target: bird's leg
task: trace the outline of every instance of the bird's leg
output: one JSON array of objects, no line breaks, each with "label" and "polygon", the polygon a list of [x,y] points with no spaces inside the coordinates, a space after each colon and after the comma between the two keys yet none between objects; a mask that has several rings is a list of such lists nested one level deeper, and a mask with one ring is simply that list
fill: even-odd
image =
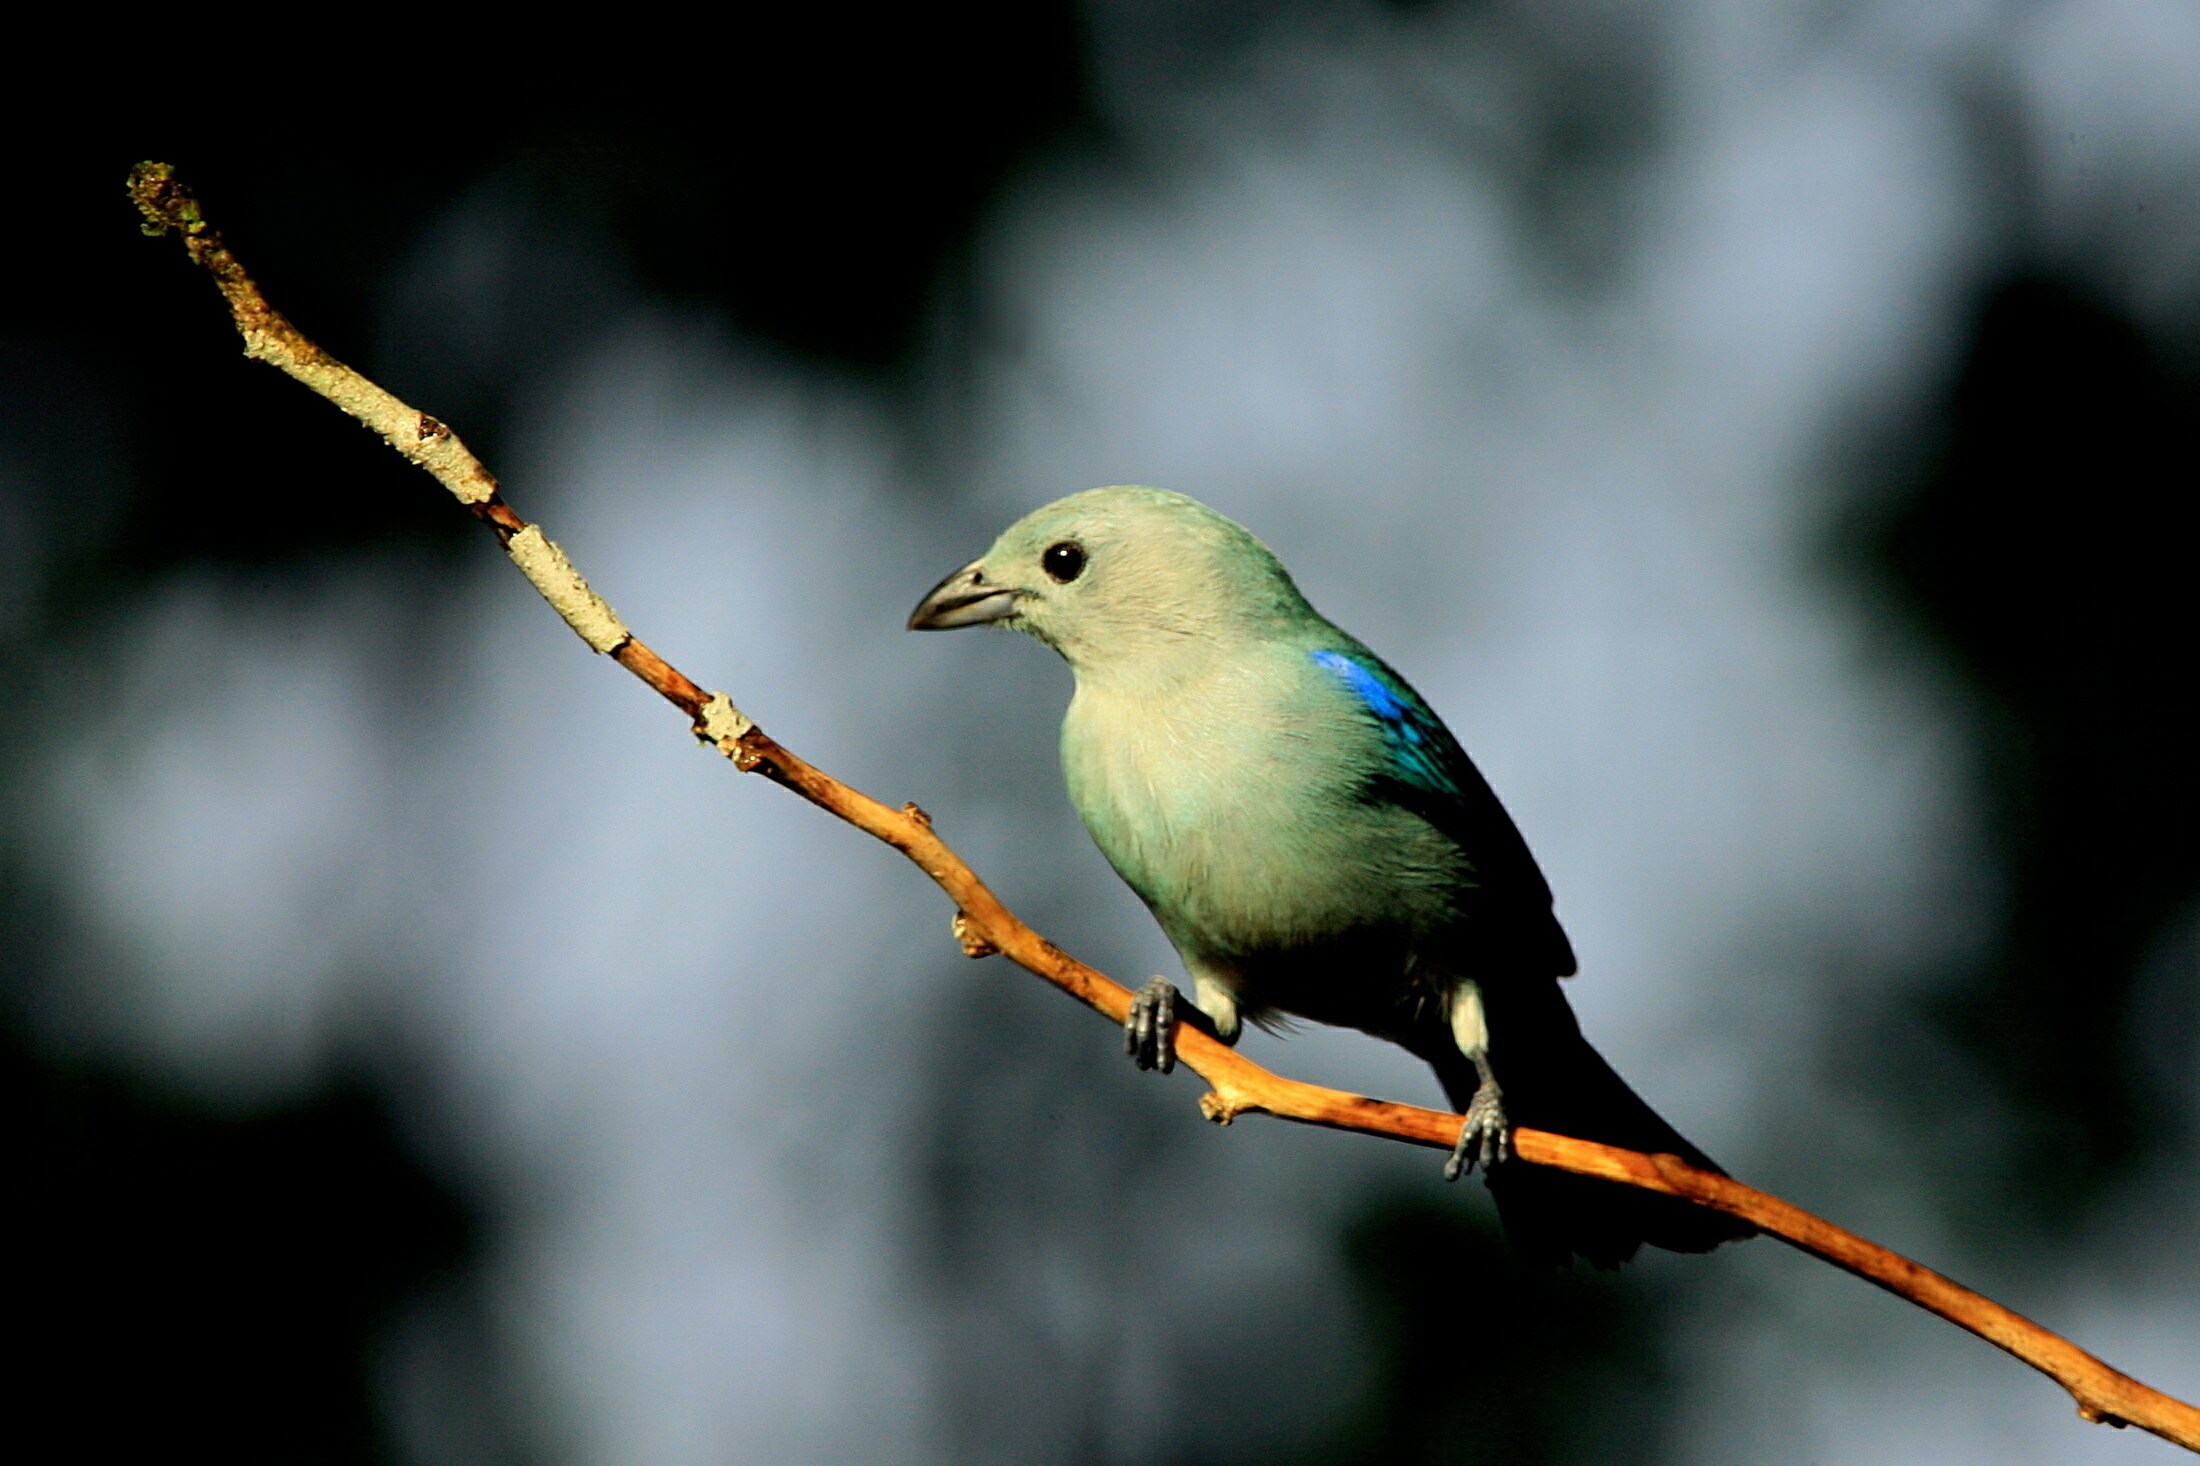
[{"label": "bird's leg", "polygon": [[1135,992],[1124,1022],[1124,1049],[1140,1070],[1157,1069],[1165,1075],[1175,1067],[1174,1035],[1178,994],[1176,986],[1157,974]]},{"label": "bird's leg", "polygon": [[1184,1022],[1226,1043],[1235,1043],[1239,1028],[1236,1004],[1227,991],[1204,976],[1194,974],[1196,1003],[1180,1002],[1179,990],[1164,978],[1156,975],[1134,993],[1124,1024],[1124,1049],[1140,1069],[1157,1069],[1165,1075],[1176,1066],[1175,1033],[1177,1022]]},{"label": "bird's leg", "polygon": [[1466,980],[1452,998],[1451,1021],[1455,1043],[1476,1068],[1478,1083],[1467,1110],[1461,1132],[1445,1167],[1445,1179],[1455,1181],[1479,1162],[1485,1172],[1510,1157],[1509,1122],[1503,1104],[1503,1098],[1490,1061],[1488,1024],[1479,986]]},{"label": "bird's leg", "polygon": [[1443,1171],[1446,1179],[1454,1182],[1479,1162],[1485,1171],[1510,1157],[1509,1124],[1503,1105],[1502,1092],[1491,1067],[1487,1049],[1475,1048],[1466,1053],[1479,1074],[1479,1083],[1467,1109],[1461,1132]]}]

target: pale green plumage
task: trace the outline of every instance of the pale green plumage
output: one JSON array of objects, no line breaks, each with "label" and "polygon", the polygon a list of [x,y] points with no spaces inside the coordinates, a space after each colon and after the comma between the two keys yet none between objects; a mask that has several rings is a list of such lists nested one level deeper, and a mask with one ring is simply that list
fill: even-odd
[{"label": "pale green plumage", "polygon": [[[1105,488],[1058,500],[1009,528],[979,562],[988,580],[1027,592],[1011,624],[1057,647],[1076,673],[1076,692],[1062,727],[1061,755],[1071,798],[1100,850],[1153,911],[1192,972],[1203,1007],[1230,1033],[1240,1007],[1256,1018],[1277,1007],[1304,1012],[1259,982],[1261,955],[1327,943],[1380,926],[1393,946],[1409,931],[1443,928],[1470,873],[1458,847],[1408,810],[1359,797],[1384,749],[1380,731],[1349,691],[1308,660],[1319,648],[1363,649],[1317,614],[1267,547],[1239,526],[1185,496],[1147,488]],[[1068,539],[1084,546],[1090,567],[1074,584],[1055,585],[1037,568],[1044,547]]]},{"label": "pale green plumage", "polygon": [[[1049,642],[1072,666],[1077,687],[1061,731],[1062,762],[1072,800],[1101,851],[1153,911],[1190,971],[1197,1003],[1225,1039],[1235,1039],[1241,1019],[1293,1015],[1361,1029],[1399,1042],[1431,1063],[1468,1120],[1448,1175],[1473,1156],[1502,1158],[1508,1124],[1521,1122],[1710,1163],[1643,1104],[1582,1039],[1556,981],[1575,967],[1542,877],[1510,819],[1442,723],[1394,671],[1311,608],[1275,557],[1246,530],[1187,497],[1151,488],[1089,490],[1045,506],[1009,528],[983,557],[942,581],[911,616],[920,629],[1001,621]],[[1645,1242],[1700,1251],[1747,1230],[1682,1204],[1510,1163],[1490,1175],[1509,1230],[1542,1255],[1617,1262]],[[1142,991],[1131,1034],[1142,1064],[1157,1061],[1141,1035]]]}]

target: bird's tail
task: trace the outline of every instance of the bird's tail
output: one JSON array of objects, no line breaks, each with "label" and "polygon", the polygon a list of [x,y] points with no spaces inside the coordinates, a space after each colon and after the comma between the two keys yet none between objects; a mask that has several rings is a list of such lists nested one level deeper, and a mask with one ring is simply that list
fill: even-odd
[{"label": "bird's tail", "polygon": [[[1510,1123],[1643,1152],[1671,1154],[1698,1168],[1726,1174],[1646,1104],[1584,1039],[1567,1000],[1555,980],[1484,984],[1491,1058]],[[1706,1252],[1722,1243],[1756,1235],[1747,1222],[1668,1196],[1517,1160],[1500,1163],[1487,1178],[1507,1235],[1526,1255],[1560,1264],[1577,1255],[1600,1267],[1611,1267],[1634,1256],[1643,1243],[1680,1252]],[[1480,1078],[1473,1063],[1448,1045],[1432,1057],[1448,1098],[1464,1111]]]}]

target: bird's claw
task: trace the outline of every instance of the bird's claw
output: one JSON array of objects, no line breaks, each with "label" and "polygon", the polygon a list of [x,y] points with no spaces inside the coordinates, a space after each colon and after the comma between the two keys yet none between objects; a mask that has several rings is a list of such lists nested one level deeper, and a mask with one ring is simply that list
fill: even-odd
[{"label": "bird's claw", "polygon": [[1493,1080],[1485,1078],[1478,1086],[1468,1108],[1460,1134],[1444,1169],[1445,1180],[1452,1181],[1473,1170],[1478,1161],[1486,1175],[1494,1166],[1510,1158],[1509,1122],[1503,1107],[1502,1092]]},{"label": "bird's claw", "polygon": [[1124,1023],[1124,1049],[1140,1070],[1156,1069],[1163,1074],[1171,1073],[1175,1065],[1174,1033],[1176,1021],[1177,988],[1157,975],[1135,992]]}]

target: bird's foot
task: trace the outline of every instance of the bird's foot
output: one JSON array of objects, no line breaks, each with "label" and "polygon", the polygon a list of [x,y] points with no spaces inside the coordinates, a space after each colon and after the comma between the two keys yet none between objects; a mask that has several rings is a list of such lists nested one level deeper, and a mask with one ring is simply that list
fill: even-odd
[{"label": "bird's foot", "polygon": [[1454,1181],[1480,1164],[1485,1173],[1510,1157],[1509,1122],[1503,1107],[1502,1091],[1486,1070],[1468,1107],[1460,1134],[1444,1170],[1445,1180]]},{"label": "bird's foot", "polygon": [[1141,1070],[1156,1069],[1163,1074],[1171,1073],[1176,1063],[1174,1034],[1177,1017],[1178,990],[1161,976],[1155,976],[1135,992],[1124,1025],[1124,1050]]}]

